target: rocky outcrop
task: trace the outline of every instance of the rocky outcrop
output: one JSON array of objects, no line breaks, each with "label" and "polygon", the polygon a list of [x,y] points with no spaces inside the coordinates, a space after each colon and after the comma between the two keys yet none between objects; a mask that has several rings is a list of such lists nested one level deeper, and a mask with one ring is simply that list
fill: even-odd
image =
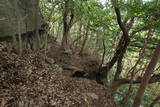
[{"label": "rocky outcrop", "polygon": [[[36,8],[35,4],[36,0],[0,0],[0,38],[8,37],[13,35],[18,34],[18,28],[19,22],[21,23],[20,27],[21,29],[21,33],[24,33],[32,31],[35,29],[35,6]],[[41,25],[42,23],[42,17],[41,13],[39,19],[40,17]]]}]

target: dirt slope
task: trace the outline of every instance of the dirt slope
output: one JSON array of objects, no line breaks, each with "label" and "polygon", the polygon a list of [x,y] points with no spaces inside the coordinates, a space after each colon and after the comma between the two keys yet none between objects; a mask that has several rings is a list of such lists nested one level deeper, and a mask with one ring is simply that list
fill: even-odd
[{"label": "dirt slope", "polygon": [[22,57],[19,57],[15,51],[14,46],[4,43],[0,43],[0,107],[114,107],[116,106],[113,100],[111,90],[107,87],[97,84],[94,80],[90,80],[82,78],[73,78],[63,75],[63,74],[53,59],[49,58],[45,58],[43,54],[32,52],[25,51]]},{"label": "dirt slope", "polygon": [[76,72],[80,72],[85,73],[89,76],[86,77],[92,80],[95,80],[96,78],[95,76],[97,71],[98,71],[100,63],[99,59],[94,55],[85,52],[83,55],[79,55],[78,50],[78,48],[75,53],[73,50],[69,50],[64,52],[65,51],[60,50],[60,44],[59,42],[55,42],[51,36],[49,39],[50,40],[49,43],[50,49],[49,47],[48,54],[47,52],[48,57],[53,58],[58,65],[62,68],[63,68],[63,74],[66,76],[71,76]]}]

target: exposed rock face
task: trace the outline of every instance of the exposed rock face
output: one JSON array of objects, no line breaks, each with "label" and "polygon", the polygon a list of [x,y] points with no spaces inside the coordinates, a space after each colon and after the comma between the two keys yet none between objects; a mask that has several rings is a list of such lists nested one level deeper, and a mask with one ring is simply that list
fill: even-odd
[{"label": "exposed rock face", "polygon": [[[17,34],[18,32],[18,25],[19,21],[21,23],[20,27],[21,29],[21,33],[25,33],[31,31],[33,31],[35,28],[35,14],[36,0],[0,0],[0,38],[6,37]],[[42,15],[39,16],[41,22],[42,24]]]}]

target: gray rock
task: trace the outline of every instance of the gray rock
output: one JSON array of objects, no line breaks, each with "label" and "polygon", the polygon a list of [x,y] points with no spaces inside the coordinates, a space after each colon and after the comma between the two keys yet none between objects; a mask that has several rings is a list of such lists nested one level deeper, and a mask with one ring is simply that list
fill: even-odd
[{"label": "gray rock", "polygon": [[[21,33],[25,33],[31,31],[33,31],[35,28],[35,4],[36,0],[0,0],[0,38],[11,36],[17,34],[18,34],[18,21],[21,21]],[[39,17],[42,24],[42,16],[40,13],[40,17]]]}]

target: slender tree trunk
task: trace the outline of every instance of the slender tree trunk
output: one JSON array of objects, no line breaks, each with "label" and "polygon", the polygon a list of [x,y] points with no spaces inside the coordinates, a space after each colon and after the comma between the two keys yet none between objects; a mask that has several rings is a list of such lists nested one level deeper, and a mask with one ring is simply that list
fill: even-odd
[{"label": "slender tree trunk", "polygon": [[[137,67],[137,66],[140,62],[142,58],[143,59],[145,51],[145,46],[143,50],[142,48],[142,52],[139,53],[141,53],[139,58],[135,64],[129,71],[131,74],[131,79],[130,83],[129,88],[126,95],[125,96],[122,100],[121,102],[123,105],[128,103],[129,97],[132,91],[133,80],[135,75],[135,71]],[[145,45],[146,45],[146,44],[145,43]],[[128,74],[127,73],[127,75],[128,75]]]},{"label": "slender tree trunk", "polygon": [[77,43],[81,38],[85,36],[84,34],[82,35],[81,35],[74,40],[71,45],[72,48],[76,42]]},{"label": "slender tree trunk", "polygon": [[[47,48],[48,48],[48,37],[51,29],[48,25],[45,29],[47,31],[45,32],[45,56],[47,56]],[[48,23],[50,23],[51,22],[51,20],[54,10],[55,7],[52,5],[52,9],[48,18]],[[54,29],[54,26],[53,26],[53,29]],[[53,32],[53,35],[54,35],[54,32]],[[53,30],[54,31],[54,30]]]},{"label": "slender tree trunk", "polygon": [[39,29],[40,25],[39,18],[39,0],[36,0],[36,4],[35,8],[36,6],[35,15],[35,30],[36,28],[35,37],[35,49],[37,52],[40,48],[40,40]]},{"label": "slender tree trunk", "polygon": [[119,58],[118,56],[117,65],[117,69],[114,79],[114,81],[118,80],[120,78],[120,74],[121,74],[123,68],[122,63],[123,58],[126,51],[128,44],[129,46],[129,41],[125,40],[124,41],[123,48],[121,50]]},{"label": "slender tree trunk", "polygon": [[106,53],[106,49],[105,40],[104,37],[102,41],[103,41],[103,53],[101,62],[100,67],[102,67],[102,65],[103,65]]},{"label": "slender tree trunk", "polygon": [[[122,99],[121,104],[124,105],[128,104],[128,101],[132,92],[132,85],[134,84],[130,83],[129,88],[125,97]],[[132,79],[131,81],[133,81]]]},{"label": "slender tree trunk", "polygon": [[[79,28],[79,32],[77,34],[77,38],[79,36],[80,38],[82,31],[82,23],[80,22]],[[81,20],[80,19],[80,21],[81,21]]]},{"label": "slender tree trunk", "polygon": [[88,23],[86,32],[84,40],[82,44],[82,46],[80,50],[79,55],[82,55],[87,41],[88,37],[89,27],[89,23]]},{"label": "slender tree trunk", "polygon": [[75,44],[76,43],[80,40],[78,39],[81,39],[84,35],[82,33],[82,24],[80,23],[79,27],[79,31],[77,33],[77,38],[72,42],[71,46],[72,48]]},{"label": "slender tree trunk", "polygon": [[[108,76],[108,73],[110,70],[114,65],[120,57],[121,55],[121,60],[119,60],[119,64],[120,63],[122,59],[126,49],[130,42],[130,41],[125,40],[123,36],[122,36],[119,42],[119,44],[116,49],[116,51],[113,57],[109,63],[107,63],[105,67],[101,67],[99,70],[100,74],[98,74],[98,75],[102,74],[100,75],[104,75]],[[120,70],[116,73],[115,78],[115,79],[119,78],[119,76],[121,72],[121,70]],[[120,65],[119,67],[121,67]]]},{"label": "slender tree trunk", "polygon": [[60,28],[60,24],[58,22],[58,25],[56,33],[55,41],[57,41],[57,40],[59,36]]},{"label": "slender tree trunk", "polygon": [[114,81],[118,80],[120,77],[120,75],[122,71],[123,67],[122,62],[124,54],[122,53],[118,59],[117,62],[117,70],[114,77]]},{"label": "slender tree trunk", "polygon": [[117,61],[119,58],[119,66],[120,70],[117,71],[115,78],[117,79],[119,76],[121,72],[121,67],[120,69],[121,65],[120,64],[122,60],[127,47],[128,46],[130,42],[130,38],[128,34],[128,31],[125,24],[122,22],[120,10],[118,7],[115,7],[115,12],[117,17],[117,21],[120,28],[123,33],[123,34],[120,40],[119,44],[116,49],[116,51],[113,57],[110,62],[106,64],[106,66],[99,69],[99,72],[102,72],[97,74],[98,75],[106,75],[106,76],[108,75],[108,71],[110,71],[110,70],[114,65]]},{"label": "slender tree trunk", "polygon": [[141,82],[141,84],[138,90],[133,104],[132,107],[139,107],[140,103],[141,104],[144,93],[149,81],[151,77],[151,75],[154,71],[154,67],[155,68],[157,63],[160,58],[160,42],[159,42],[156,49],[154,54],[148,66]]},{"label": "slender tree trunk", "polygon": [[23,50],[22,43],[21,30],[21,20],[19,20],[18,23],[18,32],[19,44],[19,54],[21,57]]},{"label": "slender tree trunk", "polygon": [[16,35],[12,35],[12,36],[13,43],[17,52],[18,49],[17,47],[18,43],[18,42],[16,38]]},{"label": "slender tree trunk", "polygon": [[69,31],[66,27],[66,25],[64,28],[62,40],[62,49],[67,49],[68,47],[68,39]]},{"label": "slender tree trunk", "polygon": [[[146,45],[147,47],[147,42],[149,38],[150,34],[150,30],[146,39],[145,37],[144,46],[145,47],[141,50],[140,50],[139,54],[140,53],[139,59],[137,61],[134,66],[130,69],[128,73],[131,72],[131,81],[129,87],[129,88],[126,95],[122,100],[123,101],[121,101],[123,105],[128,103],[129,97],[132,91],[133,80],[135,75],[135,71],[137,67],[137,66],[144,57],[145,53]],[[141,53],[141,51],[142,51],[142,52]]]},{"label": "slender tree trunk", "polygon": [[[88,33],[85,36],[83,43],[82,43],[82,46],[80,50],[79,55],[82,55],[88,38]],[[88,32],[88,31],[87,31]]]},{"label": "slender tree trunk", "polygon": [[47,52],[48,44],[48,33],[46,33],[45,38],[45,47],[44,52],[45,50],[44,54],[45,52],[45,56],[47,56]]}]

